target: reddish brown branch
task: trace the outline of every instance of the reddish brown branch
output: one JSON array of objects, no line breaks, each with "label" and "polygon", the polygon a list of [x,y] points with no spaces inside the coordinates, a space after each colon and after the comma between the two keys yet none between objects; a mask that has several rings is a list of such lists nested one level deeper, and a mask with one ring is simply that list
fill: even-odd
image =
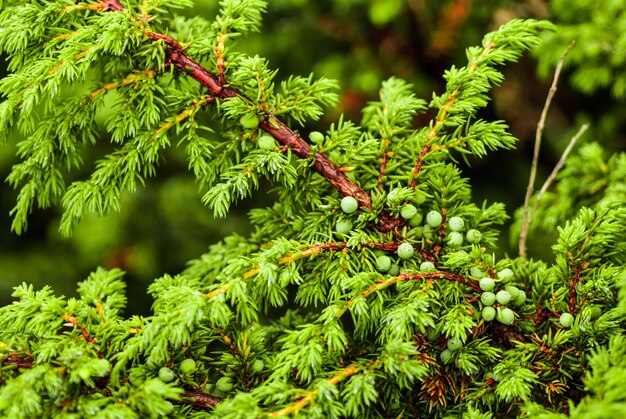
[{"label": "reddish brown branch", "polygon": [[217,328],[217,332],[225,343],[229,345],[229,350],[231,353],[232,357],[237,357],[239,354],[232,339],[224,333],[223,332],[222,330],[218,329]]},{"label": "reddish brown branch", "polygon": [[359,206],[372,210],[372,202],[370,196],[361,188],[349,179],[341,169],[324,155],[318,152],[312,155],[309,144],[273,115],[270,114],[267,119],[260,123],[260,128],[270,134],[280,142],[288,147],[299,157],[305,159],[312,157],[315,161],[313,167],[315,171],[321,175],[344,196],[352,196],[359,202]]},{"label": "reddish brown branch", "polygon": [[[62,318],[69,323],[74,327],[79,329],[85,340],[89,343],[95,346],[99,346],[98,345],[95,339],[91,337],[89,333],[83,326],[79,324],[76,318],[69,314],[62,314]],[[96,352],[99,358],[102,359],[104,358],[104,355],[96,348]]]},{"label": "reddish brown branch", "polygon": [[568,310],[572,315],[576,315],[577,311],[577,295],[576,288],[581,278],[580,269],[577,265],[572,268],[574,273],[572,279],[570,283],[570,287],[569,294],[570,295],[569,302]]},{"label": "reddish brown branch", "polygon": [[219,82],[218,77],[213,74],[190,58],[186,55],[182,46],[174,39],[166,35],[148,31],[145,35],[150,39],[154,41],[162,41],[166,46],[166,65],[172,65],[186,73],[209,89],[213,95],[219,98],[224,99],[242,95],[237,91],[227,87]]},{"label": "reddish brown branch", "polygon": [[13,353],[11,353],[10,356],[2,361],[2,366],[17,365],[18,368],[26,368],[28,369],[33,367],[33,357],[29,355]]},{"label": "reddish brown branch", "polygon": [[[362,207],[372,210],[372,201],[367,193],[353,182],[333,163],[324,155],[318,152],[312,156],[309,144],[273,115],[269,114],[265,120],[260,123],[260,128],[272,135],[282,144],[291,149],[295,155],[303,159],[314,158],[315,162],[312,168],[326,179],[344,196],[354,196]],[[214,96],[223,99],[239,96],[244,97],[240,92],[227,86],[216,76],[190,58],[185,54],[181,45],[169,36],[147,31],[146,35],[151,39],[157,41],[161,40],[166,44],[167,64],[172,65],[188,74],[210,90]]]},{"label": "reddish brown branch", "polygon": [[384,139],[382,149],[383,149],[382,153],[381,164],[377,181],[378,182],[377,186],[379,190],[382,189],[383,185],[383,181],[387,164],[388,162],[388,158],[387,147],[390,141],[389,139]]},{"label": "reddish brown branch", "polygon": [[[210,411],[215,406],[220,403],[223,399],[218,397],[209,395],[201,392],[191,391],[187,391],[183,393],[183,397],[190,398],[194,400],[192,408],[196,410],[203,410]],[[178,402],[181,404],[187,404],[182,402]]]},{"label": "reddish brown branch", "polygon": [[422,148],[422,149],[419,156],[418,157],[416,164],[413,171],[412,180],[410,186],[414,190],[417,185],[417,177],[421,171],[424,163],[424,159],[426,155],[430,150],[431,147],[427,144]]},{"label": "reddish brown branch", "polygon": [[124,9],[124,6],[117,0],[102,0],[102,2],[105,6],[103,10],[106,11],[120,11]]},{"label": "reddish brown branch", "polygon": [[483,292],[477,283],[463,276],[456,274],[445,272],[440,271],[430,274],[410,274],[416,276],[418,275],[423,278],[436,279],[445,279],[451,281],[455,281],[470,287],[475,291],[480,294]]},{"label": "reddish brown branch", "polygon": [[[312,155],[308,143],[273,115],[269,113],[265,120],[261,121],[260,128],[269,133],[283,145],[292,150],[296,156],[305,159],[314,158],[313,169],[323,177],[343,195],[356,198],[360,206],[369,210],[373,210],[371,198],[366,192],[347,177],[336,164],[332,162],[324,155],[318,152]],[[166,46],[166,60],[165,65],[172,65],[181,70],[208,88],[213,96],[221,99],[225,99],[239,96],[245,98],[243,94],[235,89],[228,87],[223,77],[215,75],[186,55],[182,46],[174,39],[166,35],[149,31],[145,33],[150,40],[163,42]],[[385,213],[382,213],[377,227],[380,231],[385,232],[391,231],[403,225],[403,220],[399,220]],[[115,1],[110,1],[107,5],[109,10],[120,10],[121,5]]]}]

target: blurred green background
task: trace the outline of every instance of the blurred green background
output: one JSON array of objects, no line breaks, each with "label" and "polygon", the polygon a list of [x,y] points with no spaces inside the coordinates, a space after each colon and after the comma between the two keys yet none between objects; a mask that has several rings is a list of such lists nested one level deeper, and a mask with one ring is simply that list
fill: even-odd
[{"label": "blurred green background", "polygon": [[[530,167],[535,129],[558,58],[572,39],[579,41],[568,59],[546,126],[538,180],[539,187],[556,162],[571,137],[583,121],[592,123],[584,141],[597,141],[611,151],[623,150],[625,145],[626,91],[626,1],[495,0],[488,2],[465,0],[431,1],[421,0],[271,0],[261,32],[239,41],[239,50],[269,58],[270,66],[279,69],[278,80],[293,74],[324,76],[339,80],[342,92],[339,106],[309,128],[324,130],[342,113],[358,122],[361,108],[376,97],[381,81],[394,75],[412,82],[418,95],[426,99],[443,90],[443,71],[453,65],[465,65],[465,48],[479,43],[483,35],[511,18],[550,19],[561,27],[556,34],[547,34],[545,43],[536,53],[505,69],[506,81],[492,93],[493,101],[481,117],[508,121],[512,133],[520,139],[517,150],[496,153],[483,160],[474,160],[463,170],[472,180],[475,201],[503,201],[511,213],[522,204]],[[129,312],[147,312],[150,302],[144,290],[151,281],[165,273],[174,274],[183,270],[186,262],[202,254],[209,245],[234,232],[245,234],[251,229],[246,216],[248,209],[269,203],[265,188],[233,210],[225,220],[215,220],[209,210],[202,206],[193,177],[187,173],[184,157],[172,148],[158,176],[137,193],[126,196],[121,211],[104,218],[87,217],[68,239],[58,235],[59,208],[32,213],[27,232],[20,237],[10,232],[10,212],[17,194],[6,183],[0,184],[0,305],[10,301],[11,288],[25,280],[38,288],[49,283],[57,292],[73,296],[76,283],[98,266],[124,268],[129,286]],[[534,233],[529,242],[529,255],[548,259],[552,233]],[[0,177],[6,178],[14,162],[15,142],[0,147]],[[211,19],[218,9],[215,1],[199,0],[194,8],[182,12],[188,16],[201,16]],[[503,230],[500,255],[517,253],[509,238],[508,227]],[[416,118],[415,127],[423,126],[432,117],[431,113]],[[7,73],[1,60],[0,74]],[[103,142],[103,151],[111,146]]]}]

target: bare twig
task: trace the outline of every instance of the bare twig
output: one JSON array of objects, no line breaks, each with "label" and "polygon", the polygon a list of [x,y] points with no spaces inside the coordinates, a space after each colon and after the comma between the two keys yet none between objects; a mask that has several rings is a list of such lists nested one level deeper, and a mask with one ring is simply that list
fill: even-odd
[{"label": "bare twig", "polygon": [[535,138],[534,152],[531,167],[529,182],[526,193],[522,214],[522,223],[519,242],[519,254],[521,258],[526,258],[526,241],[530,222],[529,211],[529,203],[534,190],[534,184],[537,170],[539,153],[541,145],[542,136],[546,118],[553,98],[557,90],[557,84],[565,58],[576,42],[572,41],[565,50],[560,58],[555,71],[552,83],[547,96],[537,127]]},{"label": "bare twig", "polygon": [[584,134],[589,127],[589,124],[583,124],[580,128],[578,132],[573,136],[568,145],[564,151],[560,159],[555,166],[553,170],[549,176],[544,183],[537,196],[532,207],[531,214],[534,213],[543,195],[554,181],[558,173],[563,166],[568,156],[581,136]]}]

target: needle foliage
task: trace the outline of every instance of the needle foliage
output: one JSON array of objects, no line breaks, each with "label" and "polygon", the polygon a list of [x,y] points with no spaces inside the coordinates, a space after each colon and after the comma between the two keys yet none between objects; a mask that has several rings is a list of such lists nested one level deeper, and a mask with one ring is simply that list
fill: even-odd
[{"label": "needle foliage", "polygon": [[[237,43],[247,32],[259,30],[266,2],[259,0],[221,0],[219,13],[211,20],[178,14],[191,1],[163,0],[85,2],[4,0],[0,16],[0,51],[8,57],[9,74],[0,81],[0,141],[16,142],[19,160],[7,180],[19,193],[12,213],[14,232],[23,233],[33,207],[63,206],[60,230],[69,235],[87,212],[102,215],[119,210],[121,197],[158,175],[169,147],[182,148],[200,189],[199,198],[216,216],[225,217],[234,204],[245,200],[265,182],[273,184],[274,205],[249,211],[254,230],[249,236],[231,235],[194,260],[180,274],[160,276],[147,289],[153,301],[151,316],[125,316],[127,297],[122,270],[98,268],[78,286],[76,299],[59,296],[49,287],[37,290],[25,283],[15,288],[13,304],[0,308],[0,415],[13,418],[272,417],[511,417],[524,414],[536,417],[616,417],[624,415],[626,387],[623,325],[626,314],[624,155],[588,167],[584,156],[599,159],[603,152],[595,145],[586,146],[566,167],[556,189],[532,216],[558,232],[553,261],[495,258],[499,228],[509,217],[499,202],[473,202],[469,181],[461,175],[465,161],[516,145],[504,122],[482,119],[480,111],[490,102],[489,91],[504,80],[501,65],[515,61],[539,43],[541,33],[555,29],[546,21],[513,20],[485,36],[481,45],[467,49],[467,62],[444,72],[445,89],[428,100],[418,99],[407,82],[394,77],[383,82],[378,99],[366,105],[361,122],[340,118],[325,132],[305,132],[304,127],[338,102],[338,85],[330,79],[295,75],[277,81],[277,72],[264,58],[238,53]],[[111,150],[93,162],[86,160],[84,150],[108,142]],[[430,112],[431,122],[416,129],[414,116]],[[586,178],[583,188],[573,186],[580,175]]]}]

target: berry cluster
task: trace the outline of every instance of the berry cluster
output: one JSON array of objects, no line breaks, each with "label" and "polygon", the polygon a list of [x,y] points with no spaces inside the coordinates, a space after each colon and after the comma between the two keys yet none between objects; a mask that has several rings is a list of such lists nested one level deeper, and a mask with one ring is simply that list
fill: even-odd
[{"label": "berry cluster", "polygon": [[[267,134],[263,134],[259,136],[257,142],[257,146],[262,150],[274,150],[278,145],[277,141],[271,135]],[[243,128],[250,130],[256,130],[260,122],[258,116],[255,114],[247,114],[240,119],[240,123]]]},{"label": "berry cluster", "polygon": [[[483,305],[482,314],[483,321],[492,321],[495,319],[499,322],[508,325],[513,325],[515,318],[515,313],[506,305],[521,306],[526,300],[526,293],[513,285],[506,285],[513,279],[513,270],[506,268],[499,271],[497,274],[498,283],[505,286],[496,291],[496,280],[490,277],[484,277],[480,279],[479,284],[480,288],[484,291],[481,296],[480,300]],[[492,307],[497,303],[498,307]]]},{"label": "berry cluster", "polygon": [[[197,370],[196,360],[186,358],[178,366],[178,375],[172,368],[165,366],[161,367],[158,372],[158,378],[165,383],[169,383],[177,379],[177,377],[182,379],[183,381],[192,377],[196,374]],[[234,381],[229,375],[219,377],[214,383],[206,383],[202,388],[204,393],[213,395],[219,397],[226,397],[228,393],[232,391],[234,387]],[[249,371],[253,374],[260,374],[265,368],[265,363],[260,359],[255,359],[249,366]]]},{"label": "berry cluster", "polygon": [[[395,213],[405,221],[409,227],[408,240],[397,246],[396,255],[399,260],[411,259],[415,254],[415,246],[410,242],[412,238],[435,240],[439,235],[447,248],[461,252],[459,248],[465,244],[479,244],[483,238],[479,230],[472,228],[466,230],[466,222],[462,217],[453,216],[445,220],[444,215],[436,210],[430,210],[425,215],[417,208],[427,200],[424,196],[417,194],[413,197],[413,203],[405,201],[401,206],[394,206],[394,201],[401,200],[397,190],[392,190],[387,197],[390,208],[396,208]],[[497,321],[505,325],[513,325],[516,315],[512,308],[524,305],[527,297],[525,292],[510,283],[513,279],[514,272],[508,268],[500,269],[493,279],[477,265],[470,270],[470,276],[480,278],[479,287],[483,291],[480,297],[481,310],[480,314],[484,322]],[[393,276],[399,275],[399,263],[387,254],[381,254],[376,258],[375,267],[378,272]],[[451,337],[447,343],[447,348],[441,352],[440,357],[444,363],[452,357],[453,353],[463,347],[463,342],[457,337]],[[340,204],[342,212],[350,216],[359,211],[359,202],[353,196],[344,196]],[[342,218],[336,222],[336,232],[343,234],[349,233],[353,225],[349,218]],[[419,268],[421,272],[431,272],[437,269],[432,261],[423,261]],[[309,139],[314,142],[322,141],[324,137],[321,133],[312,134]],[[560,320],[563,327],[572,323],[566,312]],[[447,232],[444,239],[443,232]]]},{"label": "berry cluster", "polygon": [[[480,301],[482,305],[481,316],[486,323],[495,320],[505,325],[512,325],[515,320],[515,312],[508,305],[518,307],[524,304],[527,297],[524,291],[514,286],[509,284],[512,280],[514,274],[512,270],[508,268],[501,269],[497,274],[495,279],[488,276],[478,267],[473,267],[470,271],[470,276],[482,277],[479,281],[479,286],[483,292],[480,297]],[[445,363],[451,358],[454,352],[459,350],[463,346],[463,342],[457,337],[451,337],[447,343],[447,348],[440,353],[440,359]]]}]

